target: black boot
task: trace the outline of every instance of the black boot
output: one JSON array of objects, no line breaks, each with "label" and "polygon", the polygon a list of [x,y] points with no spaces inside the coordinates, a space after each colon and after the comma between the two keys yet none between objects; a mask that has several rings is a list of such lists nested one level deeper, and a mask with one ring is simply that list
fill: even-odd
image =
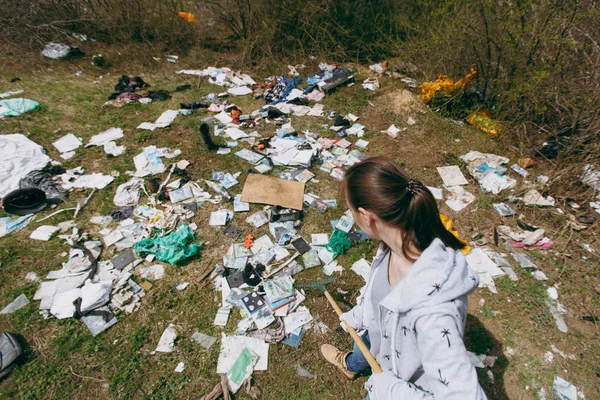
[{"label": "black boot", "polygon": [[207,123],[202,123],[200,127],[200,132],[202,139],[203,144],[206,149],[210,151],[213,151],[217,150],[220,146],[218,146],[214,143],[210,134],[210,132],[209,127]]}]

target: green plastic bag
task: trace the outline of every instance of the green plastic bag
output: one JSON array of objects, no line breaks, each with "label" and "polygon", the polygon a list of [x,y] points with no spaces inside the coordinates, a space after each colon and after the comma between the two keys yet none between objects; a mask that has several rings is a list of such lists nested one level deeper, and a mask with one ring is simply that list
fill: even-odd
[{"label": "green plastic bag", "polygon": [[14,99],[0,100],[0,115],[13,117],[36,110],[40,107],[40,104],[36,101],[24,98],[12,98]]},{"label": "green plastic bag", "polygon": [[330,238],[329,244],[326,247],[326,249],[334,253],[334,260],[339,255],[345,254],[352,247],[352,243],[349,239],[347,233],[339,229],[335,229],[334,232]]},{"label": "green plastic bag", "polygon": [[236,393],[242,385],[251,375],[258,360],[258,356],[247,348],[244,348],[227,374],[228,385],[231,392]]},{"label": "green plastic bag", "polygon": [[155,255],[158,260],[163,262],[167,262],[174,265],[181,261],[198,254],[202,244],[201,242],[193,243],[188,246],[188,242],[193,241],[194,237],[188,226],[182,222],[176,231],[164,236],[160,236],[160,232],[156,233],[153,237],[143,239],[134,244],[134,251],[141,257],[145,257],[150,254]]}]

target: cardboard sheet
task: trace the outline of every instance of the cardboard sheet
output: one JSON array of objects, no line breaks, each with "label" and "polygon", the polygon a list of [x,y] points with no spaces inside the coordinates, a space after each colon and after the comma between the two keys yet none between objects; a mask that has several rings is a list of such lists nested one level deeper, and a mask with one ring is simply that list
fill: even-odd
[{"label": "cardboard sheet", "polygon": [[289,181],[273,177],[256,174],[248,174],[242,193],[241,200],[245,202],[276,205],[297,210],[302,210],[302,206],[304,193],[304,183],[293,181]]}]

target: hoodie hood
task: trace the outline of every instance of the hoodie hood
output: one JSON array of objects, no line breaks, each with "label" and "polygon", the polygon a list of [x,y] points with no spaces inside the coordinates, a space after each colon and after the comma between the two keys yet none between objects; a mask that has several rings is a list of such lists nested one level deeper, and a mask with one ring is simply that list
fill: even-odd
[{"label": "hoodie hood", "polygon": [[471,293],[478,287],[479,281],[478,275],[469,267],[462,253],[446,246],[440,239],[435,239],[422,253],[406,275],[383,300],[380,304],[394,313],[403,313],[425,307],[429,307],[448,302]]}]

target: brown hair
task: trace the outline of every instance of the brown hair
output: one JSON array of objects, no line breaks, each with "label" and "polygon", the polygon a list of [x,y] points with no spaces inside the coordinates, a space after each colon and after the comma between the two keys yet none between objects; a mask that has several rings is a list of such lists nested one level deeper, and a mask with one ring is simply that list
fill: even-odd
[{"label": "brown hair", "polygon": [[439,238],[445,245],[457,250],[466,246],[445,228],[441,221],[436,201],[429,189],[414,178],[410,177],[405,170],[392,160],[384,157],[372,157],[350,167],[346,173],[343,182],[343,193],[349,206],[355,210],[361,207],[372,212],[382,220],[397,227],[402,230],[402,251],[405,257],[414,260],[409,254],[411,249],[417,249],[421,252],[427,248],[435,238]]}]

